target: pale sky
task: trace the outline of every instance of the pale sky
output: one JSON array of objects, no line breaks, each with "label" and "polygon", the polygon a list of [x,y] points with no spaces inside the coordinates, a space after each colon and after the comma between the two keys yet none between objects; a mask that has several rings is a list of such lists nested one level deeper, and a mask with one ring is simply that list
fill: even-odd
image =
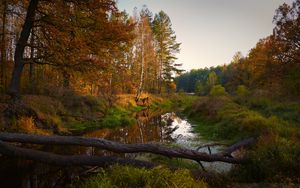
[{"label": "pale sky", "polygon": [[177,41],[182,43],[181,48],[181,53],[177,55],[178,59],[177,62],[183,64],[182,68],[188,70],[214,66],[230,63],[233,56],[237,51],[241,51],[243,55],[247,55],[250,49],[254,47],[258,40],[271,34],[274,27],[272,22],[275,11],[279,6],[285,2],[291,4],[293,0],[119,0],[118,6],[120,10],[126,10],[131,15],[135,6],[139,9],[144,5],[147,5],[148,9],[155,14],[162,10],[168,14],[172,22],[177,37]]}]

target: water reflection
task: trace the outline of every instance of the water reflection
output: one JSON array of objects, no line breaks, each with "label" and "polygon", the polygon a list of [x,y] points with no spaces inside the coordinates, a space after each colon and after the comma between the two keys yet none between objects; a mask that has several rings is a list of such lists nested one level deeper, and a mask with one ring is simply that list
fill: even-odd
[{"label": "water reflection", "polygon": [[[151,114],[149,110],[145,110],[137,113],[136,118],[136,124],[125,128],[115,129],[104,129],[88,133],[84,136],[91,137],[102,138],[128,144],[137,143],[173,143],[181,147],[189,149],[196,149],[200,146],[209,143],[209,141],[201,139],[201,135],[193,133],[193,125],[189,123],[187,119],[180,117],[175,113],[173,112],[161,114]],[[224,172],[229,171],[232,165],[225,163],[219,162],[207,163],[203,163],[206,169],[213,170],[220,172]],[[99,155],[117,155],[110,152],[96,149],[92,149],[94,154]],[[216,153],[220,151],[222,147],[217,146],[215,147],[211,147],[211,152]],[[139,156],[139,154],[117,154],[120,156],[133,157]],[[208,153],[208,148],[204,148],[199,151]]]},{"label": "water reflection", "polygon": [[145,110],[136,114],[136,124],[128,127],[117,129],[103,129],[91,132],[86,134],[85,136],[90,137],[102,138],[119,142],[128,144],[137,143],[177,143],[184,146],[189,146],[189,145],[195,137],[195,135],[192,131],[191,125],[187,121],[180,118],[174,113],[168,113],[161,115],[151,115],[149,110]]}]

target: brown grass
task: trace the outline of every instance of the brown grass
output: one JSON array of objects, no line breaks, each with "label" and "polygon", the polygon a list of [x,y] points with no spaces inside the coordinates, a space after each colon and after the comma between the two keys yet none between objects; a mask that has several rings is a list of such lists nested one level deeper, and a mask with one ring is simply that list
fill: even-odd
[{"label": "brown grass", "polygon": [[[136,106],[135,97],[135,95],[133,94],[121,94],[116,97],[118,97],[118,101],[117,99],[116,104],[117,106],[126,107],[129,105],[134,106]],[[149,97],[149,103],[156,102],[160,103],[164,100],[160,97],[152,94],[147,93],[143,93],[141,96],[141,98],[144,98]]]}]

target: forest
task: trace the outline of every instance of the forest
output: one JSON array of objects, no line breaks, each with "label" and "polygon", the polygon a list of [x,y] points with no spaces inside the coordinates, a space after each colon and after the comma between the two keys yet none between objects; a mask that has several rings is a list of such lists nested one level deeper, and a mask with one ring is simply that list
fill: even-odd
[{"label": "forest", "polygon": [[1,0],[0,9],[0,155],[0,187],[194,187],[234,187],[297,186],[300,182],[300,47],[300,0],[296,0],[290,5],[285,3],[279,6],[270,22],[274,24],[273,33],[258,41],[248,54],[236,53],[228,64],[185,71],[177,60],[181,47],[172,24],[171,18],[163,10],[155,13],[151,12],[146,5],[139,9],[135,8],[132,14],[119,10],[116,0]]}]

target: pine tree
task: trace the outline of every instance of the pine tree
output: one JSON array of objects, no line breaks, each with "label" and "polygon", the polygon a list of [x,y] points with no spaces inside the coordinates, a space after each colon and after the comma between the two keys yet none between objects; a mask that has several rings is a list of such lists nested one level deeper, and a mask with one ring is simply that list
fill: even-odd
[{"label": "pine tree", "polygon": [[180,46],[181,44],[176,41],[176,36],[174,31],[172,27],[171,21],[168,15],[165,12],[161,11],[157,14],[156,14],[152,23],[153,31],[156,41],[156,48],[158,56],[158,59],[160,66],[159,70],[158,87],[160,94],[162,90],[162,85],[165,84],[168,90],[168,88],[174,80],[174,75],[183,72],[178,68],[182,65],[174,63],[176,59],[176,54],[180,52]]}]

